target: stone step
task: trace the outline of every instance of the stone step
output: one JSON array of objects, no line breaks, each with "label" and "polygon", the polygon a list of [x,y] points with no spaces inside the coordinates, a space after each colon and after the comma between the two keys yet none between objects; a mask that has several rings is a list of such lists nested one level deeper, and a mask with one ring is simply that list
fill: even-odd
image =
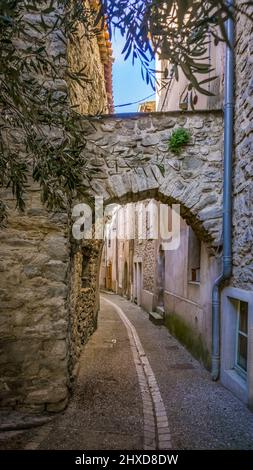
[{"label": "stone step", "polygon": [[163,315],[159,314],[161,313],[155,312],[151,311],[153,312],[149,312],[149,320],[156,325],[163,325],[164,323],[164,319]]},{"label": "stone step", "polygon": [[160,314],[164,319],[165,317],[165,311],[163,306],[157,306],[156,308],[156,312]]}]

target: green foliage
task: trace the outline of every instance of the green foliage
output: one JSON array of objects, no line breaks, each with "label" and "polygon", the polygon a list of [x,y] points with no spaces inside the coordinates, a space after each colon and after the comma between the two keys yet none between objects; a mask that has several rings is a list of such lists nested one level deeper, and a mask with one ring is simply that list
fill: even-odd
[{"label": "green foliage", "polygon": [[172,133],[168,141],[168,149],[177,155],[179,155],[183,147],[189,143],[191,136],[191,135],[189,131],[183,128],[176,128]]},{"label": "green foliage", "polygon": [[[216,45],[221,41],[228,42],[225,26],[225,21],[233,16],[234,12],[240,12],[252,19],[251,7],[253,2],[248,0],[243,0],[235,3],[232,10],[226,0],[101,0],[107,13],[112,30],[118,28],[125,39],[125,45],[122,52],[125,56],[125,61],[129,56],[133,61],[140,60],[142,77],[156,89],[157,74],[162,88],[169,88],[172,78],[179,79],[179,71],[181,70],[189,82],[190,103],[194,107],[194,97],[197,92],[207,95],[213,95],[206,87],[210,81],[214,79],[212,66],[208,60],[210,42],[213,37]],[[163,71],[153,70],[153,60],[155,55],[173,65],[169,75],[167,69]],[[199,78],[201,73],[203,79]]]},{"label": "green foliage", "polygon": [[[82,128],[83,118],[70,105],[66,81],[73,80],[84,86],[93,77],[87,77],[83,69],[74,73],[67,66],[65,56],[65,48],[68,41],[75,41],[77,22],[82,22],[88,39],[96,34],[94,11],[84,9],[83,0],[43,0],[39,2],[32,0],[1,0],[0,5],[0,177],[0,189],[10,187],[20,210],[24,209],[28,178],[31,176],[41,186],[41,200],[51,209],[59,209],[67,206],[71,198],[83,195],[85,188],[82,177],[87,176],[87,167],[89,158],[86,154]],[[0,201],[0,221],[4,218],[6,211],[5,203]],[[58,46],[54,47],[57,38]]]}]

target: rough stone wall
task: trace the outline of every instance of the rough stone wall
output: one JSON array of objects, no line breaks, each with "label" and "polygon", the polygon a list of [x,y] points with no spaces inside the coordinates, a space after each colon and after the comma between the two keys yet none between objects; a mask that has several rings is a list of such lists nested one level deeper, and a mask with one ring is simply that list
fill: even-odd
[{"label": "rough stone wall", "polygon": [[[29,180],[26,198],[26,211],[20,214],[16,209],[11,191],[1,191],[1,197],[8,206],[8,227],[0,231],[0,323],[0,406],[36,412],[49,411],[57,411],[65,407],[68,399],[68,354],[67,350],[68,310],[67,306],[69,262],[68,225],[66,213],[50,213],[41,205],[40,188]],[[67,91],[62,72],[66,64],[65,47],[58,37],[60,31],[56,29],[47,36],[46,48],[59,70],[59,79],[53,82],[46,76],[45,87],[53,88],[60,96]],[[20,155],[24,151],[22,134],[18,128],[4,136],[15,153]],[[40,14],[27,14],[24,19],[34,24],[40,21]],[[31,42],[38,32],[26,26]],[[43,19],[49,24],[53,19],[48,13]],[[22,47],[21,38],[17,46]]]},{"label": "rough stone wall", "polygon": [[9,208],[8,227],[0,231],[0,400],[0,407],[5,408],[13,408],[28,412],[59,411],[66,407],[75,366],[83,346],[96,328],[99,307],[98,288],[98,280],[102,241],[75,243],[69,234],[70,228],[67,213],[50,213],[41,205],[39,188],[31,184],[26,203],[26,211],[22,214],[15,210],[15,205],[11,193],[6,191],[4,198]]},{"label": "rough stone wall", "polygon": [[[71,71],[76,72],[82,71],[81,73],[86,75],[88,80],[84,86],[75,80],[68,80],[71,103],[77,106],[76,110],[82,114],[89,114],[93,115],[98,113],[102,114],[108,112],[108,101],[106,91],[105,82],[104,67],[101,61],[99,48],[97,38],[96,36],[88,38],[85,34],[84,26],[80,21],[76,28],[76,33],[72,41],[69,41],[67,51],[68,64]],[[89,5],[89,1],[84,2],[86,9]]]},{"label": "rough stone wall", "polygon": [[[101,250],[101,242],[76,244],[72,238],[71,249],[70,288],[69,301],[70,325],[68,338],[69,354],[69,372],[71,376],[82,349],[89,337],[94,331],[96,327],[99,304],[98,289],[98,278]],[[90,114],[91,115],[108,112],[108,99],[106,91],[105,80],[104,67],[101,60],[97,37],[95,36],[87,36],[84,26],[80,21],[76,25],[76,31],[73,40],[68,42],[67,51],[67,60],[68,66],[71,72],[78,73],[79,71],[86,76],[85,86],[74,80],[67,79],[69,95],[71,104],[75,106],[75,110],[84,115]],[[89,8],[90,4],[89,0],[84,0],[84,7]]]},{"label": "rough stone wall", "polygon": [[99,287],[99,272],[102,249],[102,241],[87,241],[79,243],[72,243],[71,269],[70,274],[70,310],[69,339],[69,371],[71,376],[84,345],[96,328],[99,305],[98,289]]},{"label": "rough stone wall", "polygon": [[4,196],[9,208],[8,228],[0,231],[0,303],[1,307],[0,326],[0,401],[1,407],[10,407],[37,412],[61,410],[66,405],[68,394],[68,361],[67,352],[68,308],[67,304],[68,286],[69,250],[67,216],[62,213],[48,213],[41,205],[39,187],[32,186],[27,196],[25,213],[20,214],[15,208],[12,195],[6,191]]},{"label": "rough stone wall", "polygon": [[[236,91],[235,114],[235,152],[234,175],[234,201],[233,224],[233,285],[237,287],[244,288],[248,290],[253,288],[253,266],[252,262],[253,230],[252,220],[253,206],[253,95],[253,22],[239,14],[236,26]],[[247,11],[253,15],[253,7]]]},{"label": "rough stone wall", "polygon": [[[74,249],[72,245],[71,262],[70,261],[69,293],[69,308],[70,322],[69,327],[70,327],[68,339],[69,352],[69,365],[70,375],[73,372],[80,347],[81,342],[80,337],[78,330],[81,314],[81,292],[82,284],[81,280],[83,259],[82,253],[80,248]],[[76,337],[73,336],[76,334]]]}]

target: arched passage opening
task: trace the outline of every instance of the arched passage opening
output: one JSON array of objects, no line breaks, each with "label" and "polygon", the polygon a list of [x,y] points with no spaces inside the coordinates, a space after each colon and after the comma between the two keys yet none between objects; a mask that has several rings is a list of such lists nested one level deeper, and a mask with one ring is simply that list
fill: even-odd
[{"label": "arched passage opening", "polygon": [[[114,233],[114,238],[109,242],[113,248],[106,262],[112,263],[112,275],[113,293],[124,296],[128,289],[131,293],[130,300],[140,306],[149,313],[158,312],[164,316],[164,320],[171,332],[181,340],[191,351],[198,358],[209,367],[211,344],[211,293],[214,280],[218,275],[220,257],[219,252],[215,252],[205,235],[205,231],[196,232],[180,214],[180,239],[178,244],[167,247],[159,233],[157,237],[154,236],[154,217],[163,216],[170,232],[172,228],[171,207],[163,202],[152,199],[145,199],[132,203],[118,205],[118,212],[114,212],[114,219],[111,223],[111,230],[106,233]],[[134,239],[121,239],[116,236],[121,237],[120,226],[125,226],[126,235],[129,235],[127,221],[132,228],[133,222],[133,214],[129,209],[132,205],[134,209],[134,217],[141,214],[142,222],[142,230],[146,230],[145,236],[139,238],[137,233],[140,221],[135,221]],[[156,207],[157,211],[156,216],[152,207]],[[105,247],[108,241],[105,237]]]},{"label": "arched passage opening", "polygon": [[[179,205],[180,200],[175,200],[173,196],[162,194],[161,188],[154,190],[145,190],[138,193],[127,193],[119,197],[107,199],[104,208],[107,218],[111,211],[104,240],[81,241],[85,262],[93,268],[93,276],[89,289],[80,288],[79,309],[83,314],[76,317],[76,308],[72,310],[72,325],[76,325],[72,341],[73,356],[76,361],[83,345],[96,326],[99,309],[99,285],[104,289],[125,296],[149,312],[158,310],[163,311],[165,321],[172,333],[179,337],[186,345],[192,347],[193,353],[208,365],[211,342],[211,289],[218,272],[217,240],[213,239],[213,232],[208,232],[202,220],[184,203]],[[166,213],[167,232],[172,230],[171,205],[177,202],[180,208],[180,242],[178,247],[167,251],[160,237],[154,238],[154,221],[150,216],[151,211],[146,209],[151,201],[158,211],[158,222]],[[138,220],[136,220],[136,210],[142,213],[142,222],[145,226],[145,239],[138,239],[136,231],[140,229]],[[132,235],[126,239],[119,233],[122,228],[125,233],[132,230]],[[82,333],[83,328],[86,332],[89,324],[89,333]],[[134,207],[135,213],[131,213],[130,207]],[[111,272],[108,278],[108,266]],[[114,208],[120,208],[121,212]]]}]

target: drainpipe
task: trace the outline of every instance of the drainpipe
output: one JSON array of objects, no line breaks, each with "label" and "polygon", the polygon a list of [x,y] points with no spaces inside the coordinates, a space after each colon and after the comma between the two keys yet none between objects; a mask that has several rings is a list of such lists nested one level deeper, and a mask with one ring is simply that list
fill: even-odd
[{"label": "drainpipe", "polygon": [[[233,19],[229,18],[226,23],[227,36],[230,44],[226,46],[225,79],[224,108],[224,161],[223,184],[223,249],[222,272],[218,278],[214,282],[212,293],[212,378],[214,381],[218,380],[220,371],[220,288],[222,283],[230,278],[232,273],[232,172],[233,150],[233,130],[234,108],[234,23]],[[234,1],[230,0],[226,3],[232,10]]]}]

